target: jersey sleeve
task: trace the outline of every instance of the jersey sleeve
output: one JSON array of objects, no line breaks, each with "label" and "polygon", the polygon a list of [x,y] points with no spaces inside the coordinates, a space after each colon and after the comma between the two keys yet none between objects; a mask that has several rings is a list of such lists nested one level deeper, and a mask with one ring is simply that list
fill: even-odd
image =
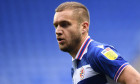
[{"label": "jersey sleeve", "polygon": [[118,78],[119,77],[121,73],[128,64],[128,62],[124,60],[116,50],[112,47],[108,47],[110,46],[106,47],[103,49],[98,48],[93,51],[95,52],[91,54],[89,60],[89,62],[91,66],[95,71],[106,74],[107,75],[113,79],[117,82]]}]

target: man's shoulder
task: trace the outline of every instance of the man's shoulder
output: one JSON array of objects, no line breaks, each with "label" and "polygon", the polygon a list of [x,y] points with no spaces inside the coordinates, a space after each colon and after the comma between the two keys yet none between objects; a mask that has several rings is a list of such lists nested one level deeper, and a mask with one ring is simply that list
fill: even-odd
[{"label": "man's shoulder", "polygon": [[96,57],[100,56],[101,53],[104,49],[109,48],[114,49],[114,47],[108,44],[103,43],[95,41],[93,41],[89,44],[88,48],[87,55],[88,58],[92,56],[92,57]]},{"label": "man's shoulder", "polygon": [[108,47],[114,47],[108,44],[103,43],[95,41],[93,41],[89,44],[88,49],[88,51],[92,52],[96,52],[97,50],[97,52],[101,50],[103,50]]}]

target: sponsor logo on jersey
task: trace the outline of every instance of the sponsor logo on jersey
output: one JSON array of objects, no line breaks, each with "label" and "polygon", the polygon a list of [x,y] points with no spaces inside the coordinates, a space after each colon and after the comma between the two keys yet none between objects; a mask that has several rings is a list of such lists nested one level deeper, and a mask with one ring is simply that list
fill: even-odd
[{"label": "sponsor logo on jersey", "polygon": [[80,71],[80,78],[81,80],[85,78],[84,77],[85,72],[83,66]]},{"label": "sponsor logo on jersey", "polygon": [[112,49],[108,47],[109,48],[104,49],[101,53],[109,59],[111,60],[115,60],[118,56]]},{"label": "sponsor logo on jersey", "polygon": [[97,45],[99,46],[95,46],[103,49],[104,49],[104,45]]}]

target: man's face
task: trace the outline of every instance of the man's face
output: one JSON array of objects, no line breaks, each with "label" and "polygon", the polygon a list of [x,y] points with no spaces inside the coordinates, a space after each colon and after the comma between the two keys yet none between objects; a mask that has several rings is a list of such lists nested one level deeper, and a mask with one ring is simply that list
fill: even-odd
[{"label": "man's face", "polygon": [[65,10],[61,12],[56,12],[54,16],[54,22],[53,22],[56,29],[55,31],[57,40],[59,45],[59,48],[63,51],[67,52],[71,52],[77,47],[81,40],[81,34],[82,34],[81,32],[80,25],[77,20],[78,19],[74,17],[73,12],[72,10]]}]

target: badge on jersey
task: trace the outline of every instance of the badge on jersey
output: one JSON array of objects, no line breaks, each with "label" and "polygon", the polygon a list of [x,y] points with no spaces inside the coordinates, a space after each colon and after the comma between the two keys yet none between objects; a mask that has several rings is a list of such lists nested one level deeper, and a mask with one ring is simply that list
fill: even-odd
[{"label": "badge on jersey", "polygon": [[111,60],[115,60],[118,56],[112,49],[108,47],[109,48],[104,49],[101,53],[109,59]]},{"label": "badge on jersey", "polygon": [[84,77],[85,72],[83,66],[80,71],[80,79],[82,80]]}]

